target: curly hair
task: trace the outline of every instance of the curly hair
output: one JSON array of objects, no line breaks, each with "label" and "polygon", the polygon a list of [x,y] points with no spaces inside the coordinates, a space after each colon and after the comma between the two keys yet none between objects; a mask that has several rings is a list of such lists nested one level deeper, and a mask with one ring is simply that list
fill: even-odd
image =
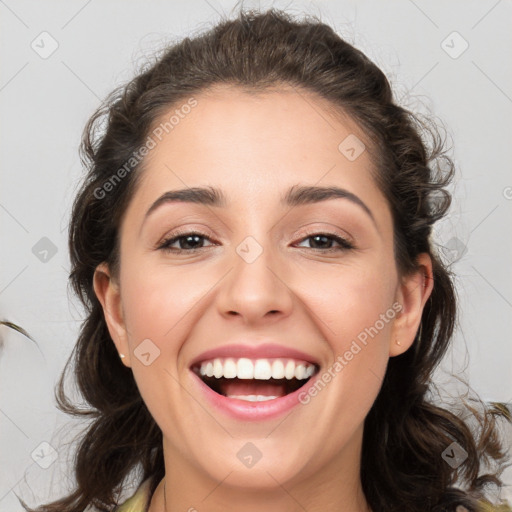
[{"label": "curly hair", "polygon": [[[446,214],[452,199],[446,188],[453,176],[454,166],[444,149],[444,140],[434,125],[395,103],[388,79],[364,54],[338,36],[333,29],[313,16],[298,20],[281,11],[271,9],[265,12],[241,11],[235,19],[226,19],[199,35],[171,45],[132,80],[113,91],[86,124],[79,153],[88,173],[74,202],[69,230],[69,246],[71,262],[70,282],[86,309],[87,315],[74,348],[55,391],[59,408],[68,414],[93,419],[81,440],[74,460],[75,490],[68,496],[38,508],[36,512],[82,512],[90,504],[104,512],[112,510],[132,469],[142,467],[142,480],[152,477],[151,493],[164,476],[162,434],[142,400],[131,370],[121,363],[105,323],[103,311],[92,287],[95,268],[104,261],[116,270],[119,258],[119,225],[140,176],[143,160],[122,175],[109,194],[100,193],[115,171],[123,166],[145,142],[156,120],[176,104],[217,84],[227,84],[249,91],[263,91],[285,85],[316,94],[330,102],[334,111],[348,114],[365,132],[376,181],[389,204],[394,224],[394,248],[397,265],[402,275],[417,269],[417,256],[427,252],[432,259],[434,287],[422,313],[421,326],[409,351],[390,359],[379,395],[365,419],[360,477],[368,505],[379,512],[431,512],[454,511],[460,505],[473,512],[494,506],[486,496],[486,485],[501,485],[499,470],[486,469],[491,462],[503,465],[507,457],[498,437],[498,416],[511,420],[507,410],[497,405],[464,406],[480,428],[473,429],[468,419],[434,403],[432,375],[449,346],[456,322],[456,298],[451,271],[436,253],[431,237],[432,225]],[[79,390],[90,407],[84,410],[71,402],[64,391],[64,378],[72,364]],[[458,468],[452,468],[440,455],[453,442],[459,443],[469,455]]]}]

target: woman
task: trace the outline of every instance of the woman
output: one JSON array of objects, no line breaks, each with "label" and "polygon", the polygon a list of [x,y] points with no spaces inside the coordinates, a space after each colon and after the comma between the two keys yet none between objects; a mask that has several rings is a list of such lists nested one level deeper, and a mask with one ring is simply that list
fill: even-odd
[{"label": "woman", "polygon": [[494,421],[507,411],[468,408],[482,428],[474,435],[470,422],[432,402],[431,376],[448,346],[454,328],[456,305],[452,280],[429,239],[433,224],[446,213],[451,198],[445,188],[454,173],[437,132],[394,103],[388,80],[373,63],[317,20],[296,21],[284,13],[272,10],[264,13],[244,13],[204,34],[171,47],[156,63],[112,95],[87,124],[81,150],[90,172],[75,201],[70,228],[71,281],[89,311],[74,353],[76,379],[93,412],[75,409],[59,386],[60,407],[70,414],[92,415],[94,420],[80,444],[75,465],[77,488],[71,495],[37,510],[82,512],[89,504],[103,511],[114,509],[130,472],[140,468],[138,492],[116,511],[249,511],[342,510],[346,512],[493,510],[484,488],[489,483],[500,484],[498,469],[486,470],[485,464],[504,460]]}]

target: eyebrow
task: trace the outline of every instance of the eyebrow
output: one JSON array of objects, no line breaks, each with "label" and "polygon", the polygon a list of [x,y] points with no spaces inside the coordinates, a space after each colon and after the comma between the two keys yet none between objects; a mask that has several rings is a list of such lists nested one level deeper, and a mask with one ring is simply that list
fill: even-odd
[{"label": "eyebrow", "polygon": [[[334,186],[321,187],[317,186],[305,186],[293,185],[281,199],[281,205],[286,206],[293,207],[301,205],[318,203],[324,201],[337,198],[346,199],[359,206],[372,220],[376,224],[374,216],[368,206],[355,194],[345,189]],[[159,197],[150,207],[145,215],[145,219],[158,208],[164,204],[180,202],[184,202],[216,207],[227,207],[228,201],[224,194],[220,189],[212,187],[193,187],[189,188],[176,190],[166,192]]]}]

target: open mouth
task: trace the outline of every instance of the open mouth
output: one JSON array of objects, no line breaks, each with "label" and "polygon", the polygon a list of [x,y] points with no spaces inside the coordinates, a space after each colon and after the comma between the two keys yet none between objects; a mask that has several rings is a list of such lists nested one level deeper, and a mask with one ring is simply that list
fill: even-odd
[{"label": "open mouth", "polygon": [[211,360],[206,360],[196,364],[191,368],[209,388],[220,395],[230,398],[252,402],[258,402],[272,400],[285,396],[296,391],[306,384],[312,376],[318,372],[318,366],[312,363],[298,360],[277,358],[271,359],[259,359],[253,360],[246,358],[216,358]]}]

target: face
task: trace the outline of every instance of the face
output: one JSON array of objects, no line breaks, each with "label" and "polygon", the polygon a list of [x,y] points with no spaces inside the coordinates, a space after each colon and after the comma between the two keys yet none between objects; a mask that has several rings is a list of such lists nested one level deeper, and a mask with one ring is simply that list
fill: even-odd
[{"label": "face", "polygon": [[[314,95],[286,88],[253,96],[233,88],[217,89],[195,96],[197,103],[147,155],[140,182],[125,213],[120,230],[120,273],[115,280],[104,265],[96,270],[95,289],[103,305],[111,336],[131,369],[144,400],[163,433],[166,454],[182,472],[222,481],[228,474],[231,485],[258,488],[276,486],[275,482],[297,484],[318,475],[346,474],[347,461],[357,468],[364,419],[379,391],[389,357],[405,351],[412,342],[429,289],[420,285],[424,270],[405,278],[397,272],[393,247],[393,225],[388,203],[375,183],[369,153],[357,144],[366,137],[352,119],[332,116],[332,106]],[[191,194],[191,189],[216,189],[220,201],[214,202],[210,194]],[[184,189],[181,196],[169,194]]]}]

